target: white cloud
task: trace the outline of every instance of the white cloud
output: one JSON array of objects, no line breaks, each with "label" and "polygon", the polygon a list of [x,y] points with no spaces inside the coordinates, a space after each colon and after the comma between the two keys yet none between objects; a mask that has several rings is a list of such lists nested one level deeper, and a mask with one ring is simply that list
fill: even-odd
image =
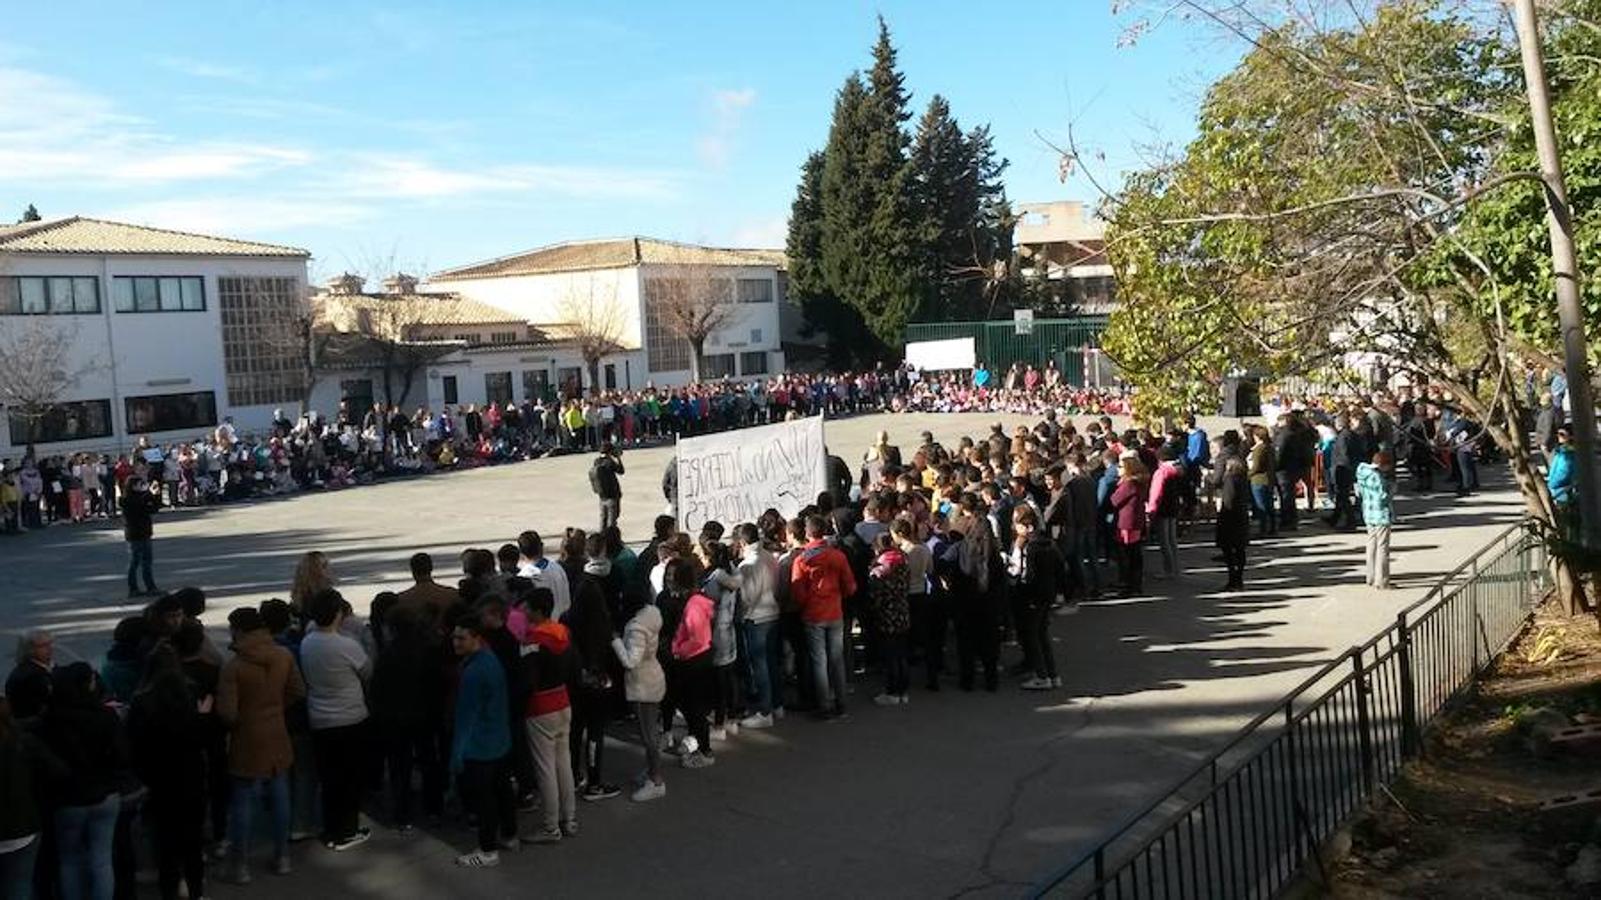
[{"label": "white cloud", "polygon": [[157,64],[166,69],[196,78],[225,81],[243,84],[254,84],[259,82],[259,77],[255,72],[247,68],[216,63],[184,57],[166,56],[156,59]]},{"label": "white cloud", "polygon": [[369,206],[344,200],[323,201],[308,197],[278,198],[233,194],[214,194],[177,199],[140,202],[89,213],[107,219],[201,233],[240,235],[275,233],[297,228],[353,224],[374,219],[378,211]]},{"label": "white cloud", "polygon": [[788,217],[776,216],[763,219],[746,221],[739,224],[733,232],[732,245],[737,247],[754,248],[783,248],[787,242],[788,232]]},{"label": "white cloud", "polygon": [[119,111],[110,100],[50,75],[12,67],[0,67],[0,142],[0,173],[6,180],[81,183],[145,183],[248,177],[289,166],[305,165],[311,158],[307,152],[286,147],[213,141],[183,141],[159,131],[148,120]]},{"label": "white cloud", "polygon": [[711,122],[708,130],[696,139],[696,152],[703,163],[712,169],[719,170],[725,168],[730,161],[745,110],[754,104],[757,94],[756,89],[747,87],[740,89],[721,89],[714,92],[711,98]]}]

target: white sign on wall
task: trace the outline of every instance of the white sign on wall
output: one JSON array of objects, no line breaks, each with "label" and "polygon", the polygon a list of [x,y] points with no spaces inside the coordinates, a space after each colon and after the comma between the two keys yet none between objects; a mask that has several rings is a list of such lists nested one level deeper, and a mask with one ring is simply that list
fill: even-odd
[{"label": "white sign on wall", "polygon": [[905,348],[905,361],[920,371],[931,371],[974,368],[976,360],[975,342],[973,337],[906,343]]},{"label": "white sign on wall", "polygon": [[694,533],[707,521],[717,521],[728,527],[744,522],[753,522],[770,506],[788,518],[794,516],[828,487],[822,416],[815,417],[679,440],[677,447],[678,496],[681,529]]},{"label": "white sign on wall", "polygon": [[1016,309],[1014,313],[1014,326],[1015,334],[1019,336],[1032,336],[1034,324],[1034,314],[1032,309]]}]

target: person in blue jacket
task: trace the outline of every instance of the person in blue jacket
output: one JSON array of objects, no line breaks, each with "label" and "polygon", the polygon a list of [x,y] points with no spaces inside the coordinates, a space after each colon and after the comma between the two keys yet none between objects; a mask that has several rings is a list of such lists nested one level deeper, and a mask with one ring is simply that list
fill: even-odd
[{"label": "person in blue jacket", "polygon": [[1556,431],[1557,444],[1552,451],[1546,482],[1555,508],[1558,527],[1566,529],[1572,522],[1574,514],[1575,484],[1574,451],[1571,443],[1572,437],[1570,425],[1562,425]]},{"label": "person in blue jacket", "polygon": [[505,669],[485,640],[485,628],[478,614],[467,614],[456,622],[452,636],[453,649],[464,660],[457,690],[450,767],[466,806],[477,816],[478,849],[456,858],[457,865],[475,868],[498,866],[500,849],[518,846],[516,806],[508,772],[511,738]]}]

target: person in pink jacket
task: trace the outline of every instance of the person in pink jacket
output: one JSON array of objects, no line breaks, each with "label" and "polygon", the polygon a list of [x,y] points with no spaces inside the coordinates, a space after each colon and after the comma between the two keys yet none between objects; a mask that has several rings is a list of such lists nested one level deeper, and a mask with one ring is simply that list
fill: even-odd
[{"label": "person in pink jacket", "polygon": [[1165,577],[1172,578],[1180,574],[1177,553],[1177,519],[1181,504],[1181,487],[1185,474],[1182,465],[1178,462],[1176,449],[1170,443],[1160,450],[1160,462],[1153,474],[1146,508],[1151,527],[1157,538],[1162,558]]}]

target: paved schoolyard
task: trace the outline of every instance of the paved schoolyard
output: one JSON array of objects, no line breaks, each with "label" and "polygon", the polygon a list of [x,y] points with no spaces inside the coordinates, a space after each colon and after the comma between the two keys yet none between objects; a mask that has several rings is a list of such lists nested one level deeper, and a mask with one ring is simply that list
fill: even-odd
[{"label": "paved schoolyard", "polygon": [[[668,771],[669,795],[657,803],[637,807],[622,799],[580,806],[583,836],[558,846],[518,851],[497,872],[456,871],[449,859],[471,840],[462,828],[401,838],[378,827],[373,842],[343,855],[299,844],[296,874],[284,880],[262,874],[248,891],[253,896],[326,895],[336,888],[357,897],[495,897],[533,891],[549,896],[873,895],[884,896],[1015,895],[1019,885],[1069,858],[1319,664],[1369,636],[1519,513],[1515,492],[1492,490],[1469,500],[1403,497],[1394,541],[1397,590],[1382,593],[1361,587],[1362,539],[1312,526],[1251,550],[1250,591],[1225,597],[1209,593],[1224,578],[1207,545],[1191,543],[1182,554],[1190,574],[1174,582],[1149,581],[1152,597],[1092,604],[1054,624],[1058,659],[1069,689],[1042,697],[1005,684],[1000,695],[916,692],[907,708],[879,709],[867,702],[877,683],[859,684],[850,721],[826,725],[798,720],[729,742],[710,771]],[[238,506],[163,514],[157,521],[157,579],[164,587],[201,584],[213,598],[207,621],[217,626],[232,607],[287,593],[295,559],[310,548],[329,552],[342,587],[360,610],[378,589],[404,586],[406,557],[419,548],[438,552],[443,572],[462,546],[497,546],[528,526],[550,534],[597,517],[583,455]],[[0,631],[42,624],[60,631],[65,650],[97,657],[114,622],[137,607],[124,601],[124,549],[116,528],[60,528],[0,542]],[[963,432],[978,436],[995,415],[864,416],[827,425],[830,448],[852,461],[881,427],[906,448],[925,427],[949,445]],[[626,452],[624,534],[642,540],[662,505],[658,485],[670,448]],[[635,769],[638,751],[625,745],[607,763],[615,781]],[[246,896],[219,883],[215,896]]]}]

